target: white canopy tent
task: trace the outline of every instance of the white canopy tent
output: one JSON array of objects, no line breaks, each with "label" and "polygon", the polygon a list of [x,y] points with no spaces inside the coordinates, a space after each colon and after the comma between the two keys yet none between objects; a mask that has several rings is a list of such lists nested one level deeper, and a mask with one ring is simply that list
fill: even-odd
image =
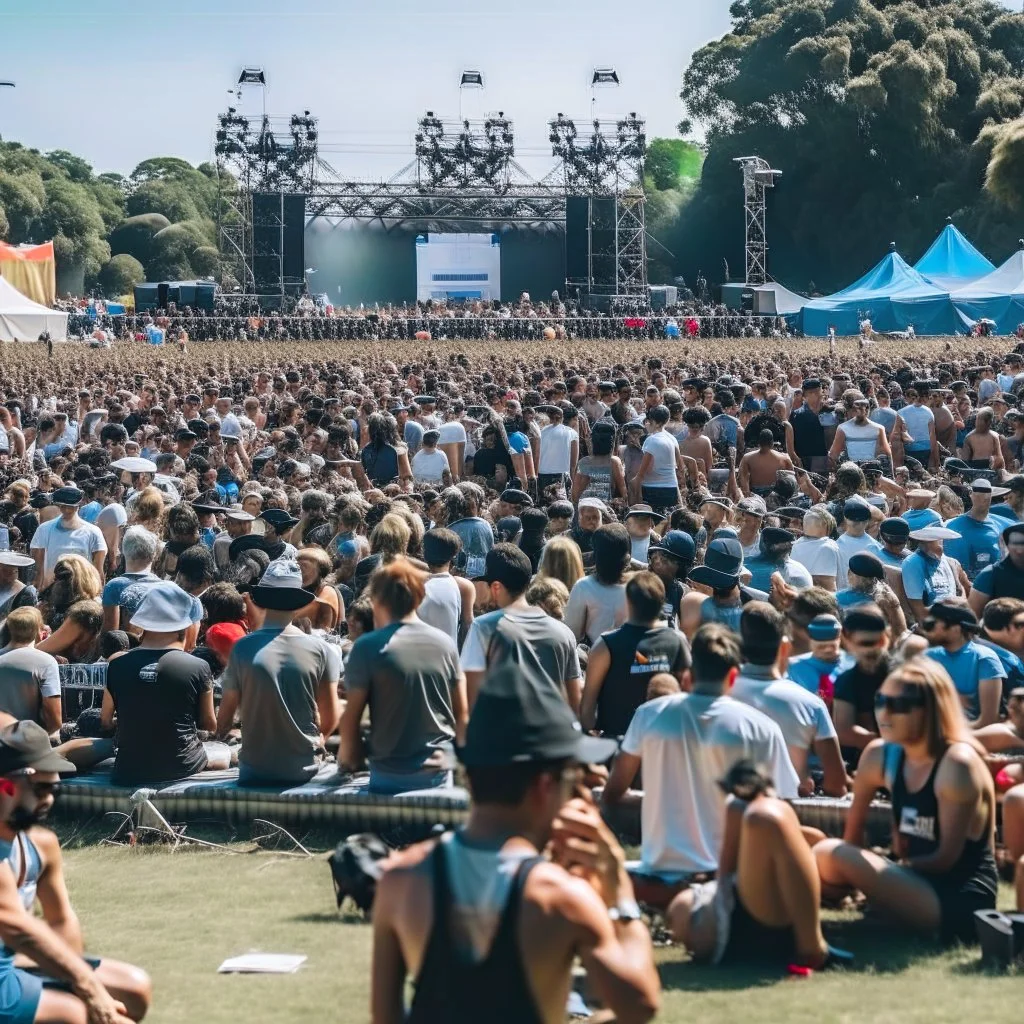
[{"label": "white canopy tent", "polygon": [[66,341],[68,314],[49,309],[27,298],[4,278],[0,278],[0,341],[35,342],[44,331],[48,331],[54,341]]}]

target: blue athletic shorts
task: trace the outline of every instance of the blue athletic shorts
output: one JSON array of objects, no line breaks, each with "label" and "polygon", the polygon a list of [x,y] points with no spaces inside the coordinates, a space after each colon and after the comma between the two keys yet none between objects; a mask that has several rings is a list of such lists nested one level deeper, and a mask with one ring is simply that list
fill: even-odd
[{"label": "blue athletic shorts", "polygon": [[[69,992],[71,988],[69,983],[46,977],[33,971],[12,967],[0,971],[0,1024],[33,1024],[44,987]],[[100,965],[100,959],[85,956],[85,959],[94,970]]]}]

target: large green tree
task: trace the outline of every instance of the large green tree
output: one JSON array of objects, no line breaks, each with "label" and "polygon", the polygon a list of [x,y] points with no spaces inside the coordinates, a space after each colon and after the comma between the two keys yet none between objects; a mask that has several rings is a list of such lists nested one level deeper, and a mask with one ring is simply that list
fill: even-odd
[{"label": "large green tree", "polygon": [[769,202],[769,266],[775,276],[798,288],[843,286],[879,259],[892,239],[910,261],[916,259],[949,216],[996,260],[1007,256],[1021,233],[1006,204],[1024,199],[1024,156],[1019,129],[1006,127],[1024,112],[1024,18],[989,0],[738,0],[732,6],[733,30],[697,51],[684,76],[681,96],[687,113],[680,127],[685,135],[700,125],[708,147],[701,180],[692,201],[685,205],[666,245],[681,254],[680,267],[688,277],[701,268],[710,278],[721,279],[724,259],[737,279],[743,272],[743,222],[741,180],[733,158],[757,154],[785,172]]}]

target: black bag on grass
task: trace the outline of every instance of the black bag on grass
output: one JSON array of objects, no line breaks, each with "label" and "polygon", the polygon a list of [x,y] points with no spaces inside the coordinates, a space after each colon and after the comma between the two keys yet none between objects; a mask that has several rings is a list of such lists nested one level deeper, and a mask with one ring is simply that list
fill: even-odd
[{"label": "black bag on grass", "polygon": [[334,886],[338,909],[348,896],[365,915],[372,909],[377,884],[382,874],[381,866],[391,851],[376,834],[368,833],[351,835],[340,843],[328,858]]}]

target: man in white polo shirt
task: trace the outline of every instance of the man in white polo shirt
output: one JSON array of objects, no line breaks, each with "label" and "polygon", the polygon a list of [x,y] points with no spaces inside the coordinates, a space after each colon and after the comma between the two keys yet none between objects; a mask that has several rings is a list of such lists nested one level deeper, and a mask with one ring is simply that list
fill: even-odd
[{"label": "man in white polo shirt", "polygon": [[55,565],[60,556],[67,553],[79,554],[92,563],[103,578],[107,546],[100,528],[83,521],[77,512],[83,498],[83,492],[71,485],[54,490],[51,499],[61,512],[60,517],[42,524],[34,533],[30,550],[36,561],[36,585],[41,590],[51,582]]}]

